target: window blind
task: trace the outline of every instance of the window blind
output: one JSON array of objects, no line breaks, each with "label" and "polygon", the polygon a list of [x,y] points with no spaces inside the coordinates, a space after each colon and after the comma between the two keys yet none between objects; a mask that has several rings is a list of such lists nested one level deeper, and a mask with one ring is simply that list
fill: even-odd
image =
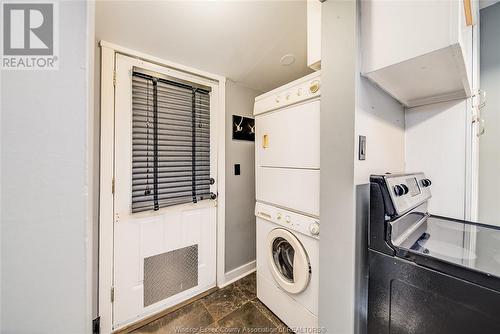
[{"label": "window blind", "polygon": [[210,191],[210,185],[213,181],[210,176],[210,100],[209,91],[178,82],[157,77],[134,70],[132,79],[132,213],[150,210],[157,210],[162,207],[191,202],[215,197]]}]

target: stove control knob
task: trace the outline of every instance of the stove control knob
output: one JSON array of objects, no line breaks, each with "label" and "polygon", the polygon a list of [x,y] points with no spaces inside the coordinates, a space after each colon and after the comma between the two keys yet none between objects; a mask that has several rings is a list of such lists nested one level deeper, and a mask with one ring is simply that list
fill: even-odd
[{"label": "stove control knob", "polygon": [[393,188],[394,193],[396,196],[400,196],[404,195],[404,190],[401,185],[395,185]]},{"label": "stove control knob", "polygon": [[421,182],[424,187],[429,187],[432,183],[430,179],[423,179]]},{"label": "stove control knob", "polygon": [[403,188],[403,194],[407,194],[409,192],[409,188],[404,184],[399,185]]},{"label": "stove control knob", "polygon": [[310,224],[309,228],[310,232],[313,236],[315,236],[319,235],[320,229],[320,228],[319,224],[315,222],[315,223]]}]

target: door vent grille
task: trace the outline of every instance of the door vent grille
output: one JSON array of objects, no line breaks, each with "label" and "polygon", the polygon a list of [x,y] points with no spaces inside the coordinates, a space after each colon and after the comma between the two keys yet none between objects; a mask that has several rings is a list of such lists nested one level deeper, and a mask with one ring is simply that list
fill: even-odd
[{"label": "door vent grille", "polygon": [[198,285],[198,244],[145,258],[144,261],[144,307],[146,307],[194,287]]}]

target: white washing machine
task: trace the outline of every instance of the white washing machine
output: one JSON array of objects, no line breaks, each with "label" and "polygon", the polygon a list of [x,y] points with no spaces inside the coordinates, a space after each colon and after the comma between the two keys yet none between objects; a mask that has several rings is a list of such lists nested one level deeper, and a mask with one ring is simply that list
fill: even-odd
[{"label": "white washing machine", "polygon": [[255,212],[257,219],[257,297],[290,328],[297,332],[308,332],[312,329],[318,328],[318,313],[319,279],[318,274],[319,252],[319,221],[314,218],[278,208],[267,204],[257,203]]}]

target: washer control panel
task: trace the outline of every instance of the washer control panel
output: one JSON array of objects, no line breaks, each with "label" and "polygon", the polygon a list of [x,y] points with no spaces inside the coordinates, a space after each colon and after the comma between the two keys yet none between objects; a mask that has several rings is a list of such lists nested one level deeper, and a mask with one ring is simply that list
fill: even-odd
[{"label": "washer control panel", "polygon": [[313,224],[312,222],[309,226],[310,233],[315,236],[318,235],[319,235],[320,227],[319,228],[319,223],[315,222]]},{"label": "washer control panel", "polygon": [[255,212],[256,217],[275,223],[291,230],[296,231],[308,236],[319,239],[320,229],[319,219],[292,212],[262,203],[257,202]]}]

